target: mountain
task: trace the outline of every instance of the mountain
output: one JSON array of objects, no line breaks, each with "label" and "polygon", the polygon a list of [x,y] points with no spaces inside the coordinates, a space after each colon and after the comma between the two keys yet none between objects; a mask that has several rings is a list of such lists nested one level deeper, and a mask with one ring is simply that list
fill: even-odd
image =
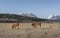
[{"label": "mountain", "polygon": [[0,22],[10,22],[8,23],[16,21],[21,22],[28,22],[39,21],[45,21],[45,19],[39,18],[33,15],[33,18],[31,13],[30,15],[32,16],[25,16],[14,14],[0,14]]},{"label": "mountain", "polygon": [[47,18],[55,21],[60,21],[60,15],[51,15]]},{"label": "mountain", "polygon": [[33,17],[38,17],[32,13],[20,13],[21,16]]}]

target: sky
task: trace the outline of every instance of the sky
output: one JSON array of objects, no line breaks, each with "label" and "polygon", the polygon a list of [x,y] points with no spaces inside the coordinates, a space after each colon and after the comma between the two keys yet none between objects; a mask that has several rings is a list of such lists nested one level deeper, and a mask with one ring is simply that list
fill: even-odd
[{"label": "sky", "polygon": [[27,13],[32,13],[36,15],[38,17],[42,17],[46,18],[50,15],[60,15],[60,0],[0,0],[0,13],[10,13],[14,14]]}]

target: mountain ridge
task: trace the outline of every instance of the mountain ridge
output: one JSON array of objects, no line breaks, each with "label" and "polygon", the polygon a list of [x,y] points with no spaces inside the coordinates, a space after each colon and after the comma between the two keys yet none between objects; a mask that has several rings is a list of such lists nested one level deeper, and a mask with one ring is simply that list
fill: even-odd
[{"label": "mountain ridge", "polygon": [[11,22],[16,21],[23,22],[27,22],[38,21],[45,20],[37,17],[33,17],[23,16],[15,14],[0,14],[0,22]]}]

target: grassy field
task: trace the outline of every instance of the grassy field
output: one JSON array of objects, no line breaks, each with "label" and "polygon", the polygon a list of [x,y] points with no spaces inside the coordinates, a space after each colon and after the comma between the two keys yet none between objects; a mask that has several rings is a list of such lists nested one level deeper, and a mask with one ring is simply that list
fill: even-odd
[{"label": "grassy field", "polygon": [[60,23],[58,22],[54,22],[54,24],[52,28],[50,28],[50,23],[42,23],[42,27],[41,28],[37,27],[39,28],[33,28],[31,24],[32,23],[20,23],[19,27],[21,28],[17,29],[12,29],[11,25],[12,27],[12,23],[0,23],[0,38],[60,38]]}]

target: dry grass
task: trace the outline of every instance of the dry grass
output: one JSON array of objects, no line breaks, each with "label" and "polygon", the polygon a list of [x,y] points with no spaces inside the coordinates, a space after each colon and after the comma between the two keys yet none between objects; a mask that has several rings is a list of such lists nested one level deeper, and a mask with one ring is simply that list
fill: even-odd
[{"label": "dry grass", "polygon": [[48,23],[42,23],[42,27],[41,30],[38,26],[38,28],[33,28],[31,24],[32,23],[20,23],[19,27],[20,25],[20,29],[12,29],[11,25],[12,27],[12,23],[0,23],[0,38],[60,38],[60,23],[58,22],[54,22],[54,26],[51,28],[50,29],[50,24]]}]

